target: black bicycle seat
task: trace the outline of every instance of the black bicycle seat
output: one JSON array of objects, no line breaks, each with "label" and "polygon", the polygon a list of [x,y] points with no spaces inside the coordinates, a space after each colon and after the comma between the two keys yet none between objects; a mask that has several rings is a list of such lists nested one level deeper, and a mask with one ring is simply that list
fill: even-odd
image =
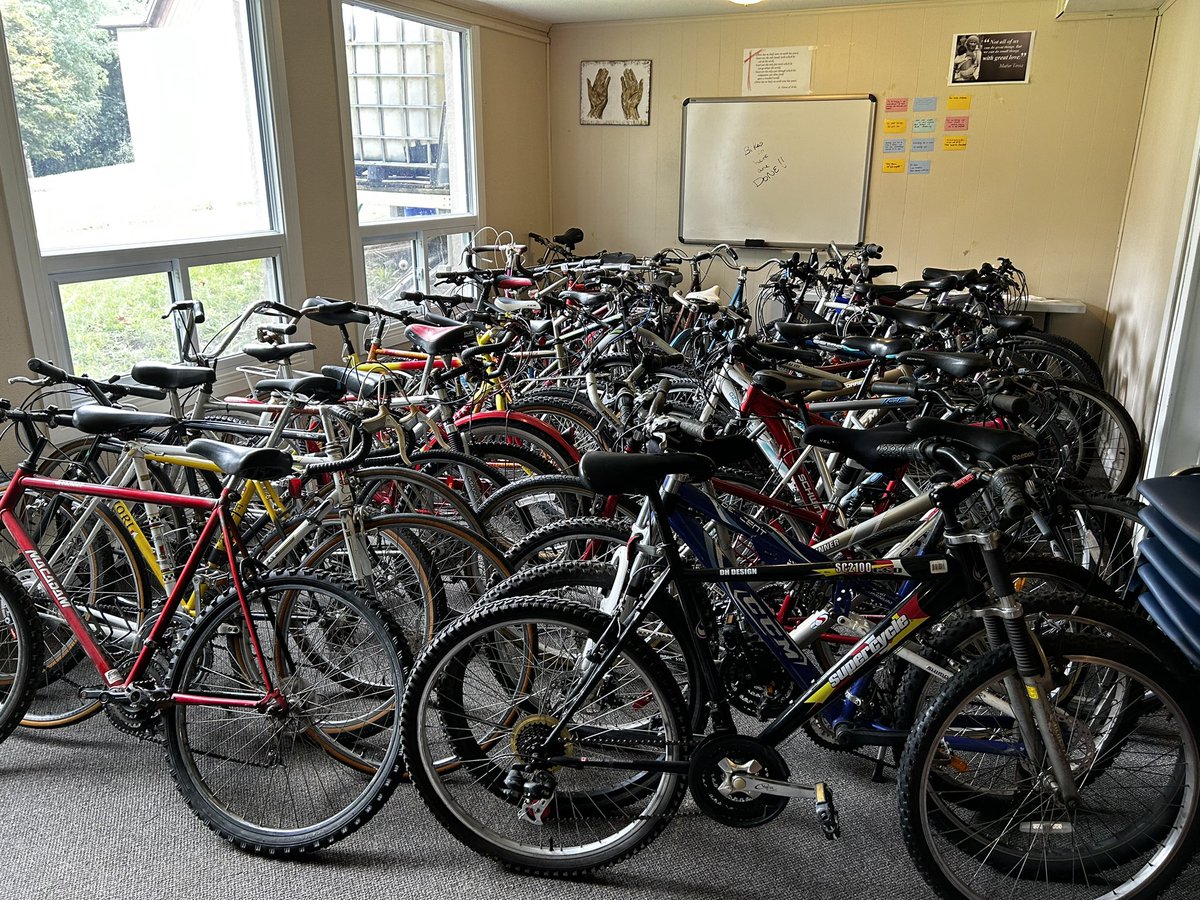
[{"label": "black bicycle seat", "polygon": [[131,371],[131,378],[142,384],[165,389],[181,389],[213,384],[216,378],[216,372],[213,368],[158,362],[139,362],[134,365]]},{"label": "black bicycle seat", "polygon": [[716,467],[712,459],[703,455],[692,453],[649,454],[591,451],[584,454],[580,462],[580,473],[586,485],[593,490],[604,495],[621,494],[648,494],[657,493],[664,478],[674,474],[688,475],[698,480],[705,480],[712,477]]},{"label": "black bicycle seat", "polygon": [[175,417],[168,414],[93,405],[85,405],[74,411],[74,427],[85,433],[99,435],[133,433],[155,429],[168,428],[178,424],[179,420]]},{"label": "black bicycle seat", "polygon": [[246,447],[205,438],[192,440],[186,447],[187,452],[213,462],[226,474],[254,480],[274,480],[291,475],[293,459],[289,454],[279,449],[260,447]]}]

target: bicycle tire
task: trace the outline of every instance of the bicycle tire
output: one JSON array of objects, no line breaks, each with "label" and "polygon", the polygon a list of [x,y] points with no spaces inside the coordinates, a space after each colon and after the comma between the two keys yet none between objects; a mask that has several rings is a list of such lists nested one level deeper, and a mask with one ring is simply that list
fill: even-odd
[{"label": "bicycle tire", "polygon": [[[532,598],[488,604],[446,629],[419,657],[405,691],[401,720],[412,781],[423,803],[456,839],[473,850],[520,872],[546,876],[580,875],[625,860],[646,847],[669,822],[686,793],[686,780],[678,774],[655,775],[627,804],[618,803],[593,781],[577,779],[571,765],[553,772],[535,761],[537,726],[549,735],[546,713],[524,713],[546,699],[524,688],[536,686],[542,647],[547,663],[562,663],[584,641],[598,639],[610,619],[597,611],[569,602]],[[652,650],[636,638],[629,639],[613,662],[620,694],[609,717],[568,723],[563,752],[583,747],[590,759],[602,759],[618,745],[624,759],[684,759],[691,739],[682,719],[682,701],[674,682]],[[523,656],[507,657],[519,669],[520,705],[490,713],[480,726],[489,729],[482,737],[463,731],[478,719],[469,709],[462,689],[468,677],[465,668],[477,654],[487,655],[492,634],[522,649]],[[489,753],[499,747],[500,760],[511,759],[508,769],[555,785],[540,812],[526,801],[525,787],[515,803],[497,795],[492,780],[498,766],[491,758],[446,757],[440,743],[447,737],[456,743],[445,745]],[[645,751],[638,755],[632,743],[613,745],[622,727],[615,715],[627,707]],[[515,813],[524,802],[523,817],[537,816],[541,824],[522,824]],[[443,780],[447,760],[458,760],[452,776]],[[623,698],[634,689],[640,706],[630,707]],[[618,771],[618,786],[631,781],[628,771]],[[507,688],[500,684],[497,705],[503,708]],[[459,775],[475,768],[479,778],[465,781]],[[507,728],[508,744],[490,732]],[[469,795],[474,806],[469,813],[459,800]],[[584,776],[593,777],[600,769],[588,766]],[[562,635],[563,643],[549,648],[550,640]],[[521,841],[536,836],[541,845]]]},{"label": "bicycle tire", "polygon": [[30,597],[13,572],[5,566],[0,566],[0,742],[7,738],[24,717],[39,685],[44,667],[44,644],[41,621]]},{"label": "bicycle tire", "polygon": [[[1002,646],[976,659],[944,686],[911,734],[901,761],[898,791],[902,833],[914,863],[932,889],[943,899],[1042,896],[1052,891],[1055,898],[1096,897],[1145,898],[1162,892],[1190,860],[1200,834],[1195,828],[1198,806],[1196,776],[1200,754],[1190,723],[1197,720],[1194,693],[1152,657],[1114,642],[1083,636],[1042,643],[1053,672],[1064,674],[1072,667],[1077,681],[1109,671],[1121,682],[1134,707],[1151,692],[1159,702],[1149,709],[1155,716],[1151,751],[1139,750],[1139,717],[1117,714],[1098,723],[1111,729],[1101,750],[1086,748],[1083,700],[1079,699],[1074,714],[1058,707],[1071,765],[1085,775],[1089,755],[1142,753],[1141,762],[1126,762],[1137,769],[1136,788],[1124,794],[1118,806],[1104,801],[1123,769],[1112,762],[1097,779],[1080,780],[1080,791],[1088,797],[1071,810],[1052,797],[1048,781],[1017,755],[985,772],[987,758],[1001,759],[1000,749],[1013,743],[992,702],[980,702],[980,712],[964,712],[985,691],[1013,698],[1002,685],[1016,673],[1011,647]],[[1011,789],[999,780],[1011,773],[1016,783]],[[1162,804],[1148,802],[1161,785]],[[1177,745],[1179,752],[1172,763],[1169,747]],[[988,734],[988,745],[971,734]],[[971,809],[987,811],[977,818]]]},{"label": "bicycle tire", "polygon": [[511,571],[517,572],[529,567],[555,562],[584,561],[607,557],[610,552],[625,546],[630,536],[630,527],[610,518],[587,516],[566,519],[560,522],[549,522],[537,528],[516,542],[504,556]]},{"label": "bicycle tire", "polygon": [[[271,705],[275,713],[254,706],[234,715],[231,707],[175,703],[163,710],[163,732],[171,775],[189,807],[215,833],[243,850],[270,856],[306,855],[345,838],[365,824],[394,791],[404,770],[395,713],[410,657],[400,630],[383,609],[345,585],[310,571],[273,572],[248,585],[253,627],[266,665],[286,703]],[[246,665],[241,644],[248,639],[239,595],[232,592],[203,610],[172,661],[169,692],[197,696],[260,695],[265,691],[256,665]],[[326,650],[320,663],[299,668],[295,630],[305,628]],[[325,672],[333,656],[356,668],[349,688]],[[243,738],[250,727],[268,735],[261,748]],[[320,791],[290,789],[292,777],[323,786]],[[366,720],[374,727],[350,731],[345,725]],[[235,753],[250,757],[239,768]]]}]

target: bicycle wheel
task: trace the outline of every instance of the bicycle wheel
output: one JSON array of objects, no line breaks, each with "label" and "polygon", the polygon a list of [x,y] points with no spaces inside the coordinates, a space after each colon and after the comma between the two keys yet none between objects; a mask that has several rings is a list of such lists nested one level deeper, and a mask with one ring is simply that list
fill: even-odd
[{"label": "bicycle wheel", "polygon": [[1194,693],[1152,658],[1132,648],[1098,638],[1076,637],[1042,642],[1056,686],[1052,700],[1080,798],[1076,805],[1063,802],[1043,761],[1030,759],[1010,712],[997,705],[997,697],[1024,703],[1023,692],[1007,690],[1017,672],[1010,647],[1001,647],[980,657],[945,685],[910,736],[900,767],[899,801],[903,835],[914,862],[931,887],[943,898],[1041,897],[1072,898],[1155,896],[1170,883],[1192,856],[1196,840],[1198,746],[1191,724],[1198,719]]},{"label": "bicycle wheel", "polygon": [[1103,376],[1094,358],[1075,342],[1050,334],[1041,333],[1024,335],[1011,339],[1015,356],[1014,361],[1019,367],[1047,373],[1056,379],[1077,379],[1100,389],[1104,387]]},{"label": "bicycle wheel", "polygon": [[522,538],[541,527],[567,519],[588,516],[611,516],[623,523],[632,523],[637,509],[624,498],[599,495],[576,476],[549,475],[516,481],[497,492],[479,510],[479,518],[489,538],[504,552],[510,551]]},{"label": "bicycle wheel", "polygon": [[[477,457],[451,451],[434,450],[410,454],[409,465],[415,470],[435,478],[451,489],[463,495],[474,510],[478,509],[493,494],[508,483],[509,479],[500,469]],[[512,463],[503,463],[508,467]]]},{"label": "bicycle wheel", "polygon": [[0,567],[0,741],[7,737],[22,719],[41,680],[44,649],[41,621],[27,593],[11,571]]},{"label": "bicycle wheel", "polygon": [[[82,619],[92,625],[93,635],[114,661],[129,657],[140,644],[140,632],[147,613],[162,596],[161,584],[154,584],[128,528],[104,503],[85,514],[86,503],[80,498],[29,494],[18,511],[24,527],[41,550]],[[37,576],[8,537],[0,543],[1,552],[32,599],[42,624],[44,668],[38,692],[21,721],[24,726],[34,728],[64,727],[84,720],[100,710],[99,702],[79,698],[80,687],[100,685],[101,678],[57,606],[47,595]]]},{"label": "bicycle wheel", "polygon": [[378,513],[421,513],[435,515],[478,530],[479,526],[473,507],[467,497],[444,481],[429,474],[409,468],[394,467],[355,470],[352,474],[355,497],[359,505]]},{"label": "bicycle wheel", "polygon": [[581,874],[622,860],[644,848],[665,826],[685,795],[686,779],[678,773],[649,773],[636,767],[651,761],[681,762],[687,758],[689,733],[682,723],[682,699],[673,680],[650,648],[634,637],[620,648],[598,687],[582,698],[568,720],[557,717],[585,678],[586,663],[610,618],[577,604],[535,597],[487,605],[446,629],[421,656],[406,689],[401,719],[412,780],[423,802],[457,839],[477,852],[524,872],[546,875]]},{"label": "bicycle wheel", "polygon": [[[188,694],[188,702],[169,705],[163,713],[166,748],[172,776],[190,808],[211,830],[242,849],[268,855],[309,853],[346,837],[367,822],[394,790],[403,772],[396,712],[409,657],[401,632],[385,611],[347,587],[309,571],[272,573],[248,586],[252,623],[247,623],[238,595],[228,595],[202,612],[173,660],[169,688],[172,695]],[[278,695],[269,695],[262,673],[265,669]]]},{"label": "bicycle wheel", "polygon": [[[448,610],[445,592],[441,588],[434,557],[428,546],[405,528],[396,524],[389,515],[364,519],[357,527],[357,540],[365,555],[366,572],[359,589],[380,603],[398,624],[409,645],[419,647],[428,642],[447,617]],[[302,565],[334,576],[346,582],[353,582],[349,542],[339,519],[323,523],[321,535],[305,555]]]},{"label": "bicycle wheel", "polygon": [[603,560],[610,559],[613,553],[626,545],[630,536],[629,526],[611,518],[585,516],[548,523],[534,530],[516,542],[504,557],[511,571],[519,571],[528,567],[556,562]]}]

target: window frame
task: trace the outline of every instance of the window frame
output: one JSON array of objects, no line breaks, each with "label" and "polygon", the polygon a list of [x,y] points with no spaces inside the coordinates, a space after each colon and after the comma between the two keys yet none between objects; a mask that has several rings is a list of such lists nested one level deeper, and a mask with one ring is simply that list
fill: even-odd
[{"label": "window frame", "polygon": [[[485,217],[482,189],[483,170],[479,136],[480,126],[481,66],[479,60],[480,31],[477,25],[450,17],[432,16],[397,0],[331,0],[331,12],[338,37],[335,55],[338,84],[339,112],[342,128],[343,161],[352,239],[357,250],[352,263],[355,296],[368,303],[365,255],[367,245],[407,241],[415,241],[420,292],[432,293],[425,248],[428,239],[442,235],[477,232]],[[460,54],[464,71],[462,76],[466,175],[472,212],[466,213],[409,217],[364,225],[359,220],[355,177],[348,62],[344,36],[343,11],[348,5],[400,17],[432,27],[459,31],[465,46]]]},{"label": "window frame", "polygon": [[[191,241],[121,245],[77,251],[42,251],[39,243],[13,87],[7,41],[0,19],[0,173],[16,251],[18,272],[34,353],[66,364],[71,357],[58,285],[155,272],[169,272],[175,302],[192,301],[188,266],[270,257],[275,260],[277,299],[283,302],[304,290],[291,130],[287,116],[279,113],[288,108],[277,0],[241,0],[246,11],[253,67],[251,88],[255,94],[262,148],[269,230],[257,233]],[[224,389],[243,381],[235,366],[252,360],[237,352],[221,358],[228,362],[218,370],[218,389]],[[308,340],[310,330],[306,320],[301,320],[295,340]],[[311,365],[311,352],[298,355],[300,365]]]}]

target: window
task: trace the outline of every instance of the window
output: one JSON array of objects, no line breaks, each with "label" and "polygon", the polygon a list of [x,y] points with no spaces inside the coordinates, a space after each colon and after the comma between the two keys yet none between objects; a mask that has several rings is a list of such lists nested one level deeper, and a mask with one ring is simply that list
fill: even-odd
[{"label": "window", "polygon": [[266,74],[266,32],[260,0],[211,0],[183,3],[159,0],[0,0],[7,64],[0,73],[0,88],[9,83],[23,159],[3,161],[6,188],[12,178],[21,186],[9,200],[14,222],[31,221],[36,239],[35,303],[30,315],[39,349],[81,372],[104,376],[125,371],[140,358],[176,359],[180,351],[172,322],[161,318],[175,303],[196,299],[206,304],[201,343],[253,301],[279,299],[285,270],[285,233]]},{"label": "window", "polygon": [[470,33],[465,28],[413,19],[377,5],[349,2],[342,4],[352,174],[364,255],[365,285],[369,301],[392,305],[404,291],[445,291],[433,282],[432,273],[458,264],[461,252],[478,222],[470,82]]}]

